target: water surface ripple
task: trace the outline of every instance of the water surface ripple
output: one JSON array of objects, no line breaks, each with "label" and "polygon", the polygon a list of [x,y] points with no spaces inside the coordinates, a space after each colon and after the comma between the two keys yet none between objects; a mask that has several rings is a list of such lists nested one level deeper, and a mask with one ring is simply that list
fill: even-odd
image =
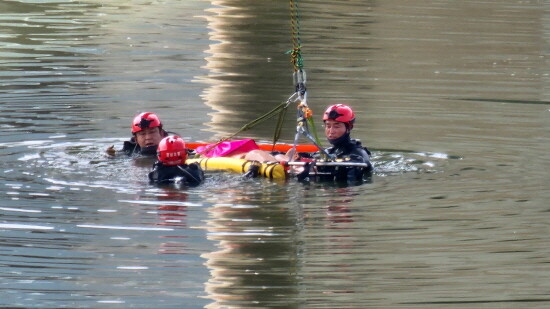
[{"label": "water surface ripple", "polygon": [[[550,304],[549,196],[550,100],[548,48],[550,33],[549,4],[543,1],[431,1],[299,1],[302,49],[308,80],[309,104],[317,118],[328,104],[340,102],[352,105],[358,116],[353,134],[372,150],[375,169],[373,181],[355,186],[248,179],[230,173],[209,173],[204,184],[195,188],[151,186],[146,176],[153,162],[149,159],[107,158],[103,151],[112,144],[118,148],[130,134],[130,119],[140,111],[157,111],[167,129],[190,141],[211,141],[234,132],[286,99],[294,91],[288,52],[291,46],[288,3],[276,1],[206,0],[121,1],[115,0],[7,0],[0,2],[0,234],[0,308],[438,308],[548,308]],[[273,135],[273,120],[241,134],[268,143]],[[292,142],[296,123],[291,106],[281,136],[283,142]]]}]

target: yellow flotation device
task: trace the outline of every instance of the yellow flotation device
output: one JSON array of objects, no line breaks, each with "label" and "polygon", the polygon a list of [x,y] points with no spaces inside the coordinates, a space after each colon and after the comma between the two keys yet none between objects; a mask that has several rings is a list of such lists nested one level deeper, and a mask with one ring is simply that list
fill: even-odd
[{"label": "yellow flotation device", "polygon": [[194,163],[198,163],[204,171],[229,171],[237,173],[243,173],[247,172],[251,164],[259,164],[259,175],[272,179],[286,179],[287,175],[284,166],[277,162],[260,162],[242,159],[227,157],[214,157],[210,158],[190,158],[186,160],[186,164]]}]

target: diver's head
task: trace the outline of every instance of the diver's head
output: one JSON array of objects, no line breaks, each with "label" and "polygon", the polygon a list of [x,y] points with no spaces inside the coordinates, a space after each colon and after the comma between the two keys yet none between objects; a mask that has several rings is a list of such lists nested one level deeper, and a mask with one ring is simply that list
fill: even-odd
[{"label": "diver's head", "polygon": [[325,134],[328,140],[332,145],[337,144],[340,140],[344,139],[349,140],[350,131],[353,129],[353,125],[355,121],[355,115],[353,111],[349,106],[342,104],[336,104],[328,107],[323,115],[324,126],[325,130]]},{"label": "diver's head", "polygon": [[157,159],[165,165],[170,166],[180,165],[184,164],[187,157],[187,151],[185,143],[179,136],[169,136],[162,139],[159,144],[157,150]]},{"label": "diver's head", "polygon": [[134,136],[136,142],[140,147],[142,151],[142,154],[146,154],[152,152],[151,154],[154,154],[159,143],[163,137],[167,136],[167,132],[163,130],[161,121],[157,115],[153,113],[146,112],[138,115],[133,119],[132,124],[132,133]]}]

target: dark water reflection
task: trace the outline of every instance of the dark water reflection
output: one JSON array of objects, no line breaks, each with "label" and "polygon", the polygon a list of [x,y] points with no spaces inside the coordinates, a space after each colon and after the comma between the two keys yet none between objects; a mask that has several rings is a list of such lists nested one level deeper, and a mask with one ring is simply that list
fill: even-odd
[{"label": "dark water reflection", "polygon": [[[110,145],[119,145],[128,135],[130,118],[142,110],[155,110],[169,129],[192,141],[206,141],[230,134],[287,98],[292,90],[291,73],[288,3],[273,1],[131,1],[0,1],[0,158],[0,308],[534,308],[547,308],[549,303],[548,183],[550,93],[548,73],[549,7],[545,1],[382,1],[300,1],[303,50],[308,79],[310,105],[318,116],[325,106],[336,101],[352,104],[359,117],[353,133],[372,149],[375,173],[372,183],[348,187],[242,178],[229,174],[209,174],[205,184],[196,188],[154,187],[146,182],[151,160],[107,159],[102,152]],[[274,123],[268,122],[243,135],[269,141]],[[294,118],[290,110],[282,136],[285,141],[293,139]]]}]

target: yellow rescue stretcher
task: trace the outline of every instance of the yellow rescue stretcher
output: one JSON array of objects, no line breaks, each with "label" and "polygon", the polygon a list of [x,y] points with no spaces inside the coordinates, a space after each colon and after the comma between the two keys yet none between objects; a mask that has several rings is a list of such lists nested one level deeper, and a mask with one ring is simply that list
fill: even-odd
[{"label": "yellow rescue stretcher", "polygon": [[259,162],[250,160],[227,157],[214,157],[210,158],[190,158],[186,160],[186,164],[194,163],[198,163],[204,171],[229,171],[241,174],[247,172],[252,164],[256,164],[259,165],[259,175],[271,179],[276,179],[283,180],[287,178],[287,174],[283,165],[278,162]]}]

